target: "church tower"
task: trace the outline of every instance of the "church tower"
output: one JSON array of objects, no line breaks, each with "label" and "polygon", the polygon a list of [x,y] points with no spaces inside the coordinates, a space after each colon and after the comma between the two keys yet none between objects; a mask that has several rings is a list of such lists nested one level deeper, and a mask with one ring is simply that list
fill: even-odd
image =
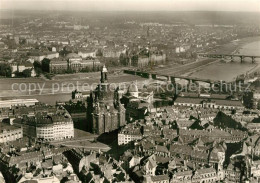
[{"label": "church tower", "polygon": [[116,106],[115,103],[116,98],[114,92],[110,90],[110,85],[108,82],[108,73],[107,69],[104,65],[101,71],[101,75],[100,82],[96,88],[90,96],[88,100],[87,115],[87,122],[91,128],[90,131],[95,134],[101,134],[107,132],[113,131],[122,126],[125,125],[125,108],[119,101]]},{"label": "church tower", "polygon": [[108,72],[106,67],[104,66],[106,65],[104,65],[101,71],[101,80],[100,78],[101,83],[107,83],[108,82],[107,73]]}]

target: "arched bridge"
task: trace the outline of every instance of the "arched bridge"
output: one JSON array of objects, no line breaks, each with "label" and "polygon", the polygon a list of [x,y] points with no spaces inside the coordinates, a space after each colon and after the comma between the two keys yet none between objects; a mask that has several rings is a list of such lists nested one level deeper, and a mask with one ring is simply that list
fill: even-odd
[{"label": "arched bridge", "polygon": [[254,62],[255,64],[255,59],[258,58],[260,58],[260,56],[253,56],[247,55],[231,54],[213,54],[203,53],[199,53],[198,56],[201,57],[214,58],[227,59],[231,59],[229,60],[234,61],[234,59],[235,57],[240,58],[241,63],[245,61],[243,60],[246,58],[251,58],[253,64]]},{"label": "arched bridge", "polygon": [[175,79],[182,79],[186,80],[190,83],[195,82],[199,82],[210,83],[208,84],[212,85],[220,83],[220,81],[208,79],[203,79],[194,77],[174,75],[168,75],[162,74],[155,72],[148,72],[132,70],[124,70],[124,73],[136,75],[147,78],[157,79],[161,79],[164,78],[169,82],[175,83]]}]

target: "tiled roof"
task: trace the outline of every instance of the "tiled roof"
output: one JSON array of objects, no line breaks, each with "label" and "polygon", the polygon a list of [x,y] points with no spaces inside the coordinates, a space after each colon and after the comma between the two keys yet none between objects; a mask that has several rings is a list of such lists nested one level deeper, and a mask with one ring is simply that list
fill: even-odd
[{"label": "tiled roof", "polygon": [[192,98],[178,97],[175,101],[174,103],[187,103],[198,104],[202,104],[202,100],[204,99],[196,98]]},{"label": "tiled roof", "polygon": [[167,148],[167,147],[159,145],[156,145],[156,151],[168,153],[169,152]]},{"label": "tiled roof", "polygon": [[180,172],[176,172],[176,174],[174,174],[178,177],[179,176],[192,176],[192,171],[184,171]]},{"label": "tiled roof", "polygon": [[168,175],[157,175],[155,176],[151,176],[151,178],[153,182],[162,181],[169,180],[169,179]]}]

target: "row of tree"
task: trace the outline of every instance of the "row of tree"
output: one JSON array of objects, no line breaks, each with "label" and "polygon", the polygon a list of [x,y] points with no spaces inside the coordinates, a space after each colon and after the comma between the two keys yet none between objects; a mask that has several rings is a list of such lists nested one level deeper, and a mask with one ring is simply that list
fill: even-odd
[{"label": "row of tree", "polygon": [[16,71],[15,73],[14,73],[16,77],[31,77],[31,69],[26,69],[21,72]]},{"label": "row of tree", "polygon": [[50,59],[44,58],[41,62],[37,61],[33,61],[35,62],[33,63],[36,74],[38,76],[43,73],[49,73],[50,71],[49,65],[50,63]]}]

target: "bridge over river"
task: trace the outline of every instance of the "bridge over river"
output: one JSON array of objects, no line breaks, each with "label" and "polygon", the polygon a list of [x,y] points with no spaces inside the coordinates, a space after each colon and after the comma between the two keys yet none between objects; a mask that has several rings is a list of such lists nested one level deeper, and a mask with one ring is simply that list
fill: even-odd
[{"label": "bridge over river", "polygon": [[229,59],[233,62],[235,57],[240,58],[241,63],[245,61],[245,58],[250,58],[253,64],[254,62],[255,64],[255,60],[256,58],[260,58],[260,56],[243,55],[235,54],[214,54],[204,53],[200,53],[199,52],[198,57],[215,58],[225,59]]},{"label": "bridge over river", "polygon": [[[124,72],[129,74],[138,75],[142,77],[156,79],[162,80],[161,79],[169,81],[167,82],[175,83],[176,78],[177,79],[183,79],[188,81],[188,83],[197,82],[202,82],[210,84],[210,86],[215,86],[213,85],[218,84],[222,81],[217,80],[207,79],[198,78],[189,76],[171,75],[161,73],[160,71],[156,72],[150,72],[134,70],[124,70]],[[236,57],[240,58],[241,62],[245,62],[245,58],[251,58],[253,64],[254,62],[255,64],[255,59],[258,58],[260,58],[260,56],[241,55],[235,54],[215,54],[203,53],[199,53],[197,57],[212,58],[231,59],[231,61],[234,61],[235,56]]]},{"label": "bridge over river", "polygon": [[217,80],[205,79],[199,78],[186,76],[172,75],[166,75],[161,73],[155,72],[135,71],[137,70],[124,70],[124,73],[135,75],[141,76],[142,77],[155,79],[162,80],[167,80],[168,82],[175,83],[176,81],[176,79],[183,79],[188,81],[188,83],[197,82],[202,82],[210,84],[210,86],[213,86],[214,84],[218,84],[221,82]]}]

